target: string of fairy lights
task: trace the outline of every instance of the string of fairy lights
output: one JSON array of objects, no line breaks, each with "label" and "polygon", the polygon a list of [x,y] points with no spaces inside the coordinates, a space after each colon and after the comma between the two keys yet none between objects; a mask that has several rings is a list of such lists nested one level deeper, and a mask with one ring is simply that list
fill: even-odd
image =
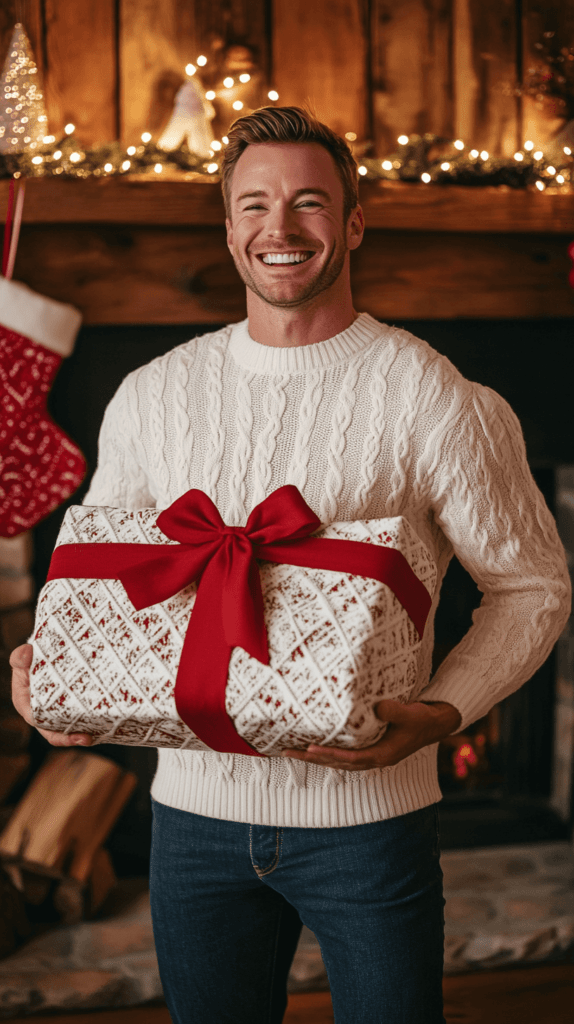
[{"label": "string of fairy lights", "polygon": [[[0,177],[28,178],[32,177],[101,178],[134,175],[155,178],[182,177],[186,180],[218,180],[224,147],[229,143],[227,135],[211,140],[208,155],[191,152],[185,140],[173,150],[162,147],[149,131],[142,132],[139,143],[126,146],[116,140],[94,148],[85,148],[77,137],[74,124],[68,123],[60,136],[45,134],[47,119],[42,96],[34,79],[37,69],[22,25],[16,27],[13,44],[3,72],[0,118]],[[395,151],[382,158],[363,155],[359,158],[358,173],[364,181],[399,181],[424,184],[503,185],[515,188],[531,187],[541,191],[571,191],[574,184],[574,158],[570,146],[551,147],[548,155],[528,138],[512,157],[501,157],[473,147],[460,138],[452,140],[429,134],[405,134],[398,136]],[[237,93],[253,79],[249,72],[227,74],[217,86],[201,92],[209,102],[218,101],[221,112],[240,115],[251,110]],[[184,69],[189,80],[208,64],[208,58],[201,54]],[[273,105],[279,100],[279,92],[272,88],[267,90],[267,100]],[[356,133],[346,132],[346,140],[360,148]]]}]

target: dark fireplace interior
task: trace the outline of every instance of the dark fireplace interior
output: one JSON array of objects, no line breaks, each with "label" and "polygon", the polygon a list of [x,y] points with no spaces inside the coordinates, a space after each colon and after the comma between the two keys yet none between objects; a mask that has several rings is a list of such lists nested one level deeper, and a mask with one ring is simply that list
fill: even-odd
[{"label": "dark fireplace interior", "polygon": [[[444,798],[440,805],[442,849],[568,838],[573,820],[567,822],[548,804],[551,788],[556,661],[553,654],[529,682],[462,735],[439,746],[440,780]],[[406,320],[399,323],[445,354],[466,377],[491,387],[507,398],[522,423],[532,472],[551,510],[555,511],[555,479],[557,467],[574,463],[574,435],[571,428],[571,379],[567,371],[571,342],[571,319],[511,320]],[[62,367],[51,396],[51,413],[83,449],[89,463],[89,478],[71,502],[81,501],[96,462],[98,433],[105,407],[125,374],[191,337],[214,329],[214,324],[184,326],[95,326],[82,329],[73,355]],[[156,764],[156,751],[109,745],[97,751],[136,772],[140,783],[107,842],[118,876],[145,874],[148,866],[151,819],[149,790]],[[453,559],[443,585],[435,629],[436,638],[434,660],[435,668],[470,627],[472,611],[480,602],[479,590],[457,560]],[[34,572],[37,589],[42,586],[65,508],[60,508],[34,530],[35,554]],[[37,733],[32,740],[33,767],[39,766],[50,748]]]}]

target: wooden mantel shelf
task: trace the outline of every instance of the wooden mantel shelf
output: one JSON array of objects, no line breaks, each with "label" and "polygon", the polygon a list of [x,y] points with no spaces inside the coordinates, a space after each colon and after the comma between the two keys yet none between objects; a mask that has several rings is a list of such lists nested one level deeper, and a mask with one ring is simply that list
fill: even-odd
[{"label": "wooden mantel shelf", "polygon": [[[383,182],[361,182],[360,195],[368,228],[425,232],[442,232],[574,234],[574,192],[553,194],[493,187],[444,186]],[[151,181],[133,177],[79,180],[31,179],[27,182],[24,222],[28,224],[111,224],[191,227],[223,226],[224,212],[219,183],[175,180]],[[6,209],[8,180],[0,182],[0,209]]]}]

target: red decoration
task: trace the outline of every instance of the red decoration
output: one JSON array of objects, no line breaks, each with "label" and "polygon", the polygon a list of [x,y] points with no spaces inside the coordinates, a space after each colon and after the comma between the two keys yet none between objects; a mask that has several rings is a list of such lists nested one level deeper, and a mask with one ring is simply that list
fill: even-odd
[{"label": "red decoration", "polygon": [[400,551],[367,543],[310,537],[322,525],[294,485],[282,486],[252,510],[245,527],[226,527],[211,499],[201,490],[190,490],[160,514],[156,523],[162,532],[179,545],[65,544],[55,549],[47,579],[64,578],[120,579],[136,611],[168,599],[195,580],[198,588],[182,652],[175,688],[176,708],[183,721],[213,750],[263,757],[239,736],[224,707],[229,661],[233,647],[238,646],[264,664],[270,664],[262,594],[256,558],[304,567],[342,571],[379,580],[391,588],[422,636],[432,599]]},{"label": "red decoration", "polygon": [[[573,263],[574,264],[574,241],[568,245],[568,254]],[[570,286],[574,288],[574,265],[569,272],[569,282]]]},{"label": "red decoration", "polygon": [[83,456],[67,435],[55,424],[48,412],[46,402],[48,393],[62,361],[62,356],[16,332],[0,326],[0,536],[11,537],[31,528],[48,515],[77,489],[86,474],[86,464]]}]

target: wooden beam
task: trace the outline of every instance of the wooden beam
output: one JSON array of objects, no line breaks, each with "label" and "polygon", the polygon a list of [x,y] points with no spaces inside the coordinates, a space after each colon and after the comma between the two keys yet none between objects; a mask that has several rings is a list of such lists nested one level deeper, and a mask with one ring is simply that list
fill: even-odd
[{"label": "wooden beam", "polygon": [[[220,323],[239,321],[246,315],[245,290],[228,251],[223,228],[88,226],[62,225],[56,233],[49,226],[24,226],[16,267],[16,278],[41,293],[73,304],[82,311],[85,324]],[[574,292],[568,286],[567,236],[463,234],[415,231],[368,230],[360,248],[351,257],[352,286],[356,307],[382,319],[476,317],[574,317]]]},{"label": "wooden beam", "polygon": [[470,145],[497,155],[512,156],[520,140],[519,110],[517,92],[517,30],[515,0],[454,0],[453,16],[454,116],[454,133]]},{"label": "wooden beam", "polygon": [[78,138],[86,146],[101,144],[116,138],[117,119],[115,31],[115,0],[44,0],[46,36],[45,41],[46,63],[46,89],[49,128],[52,134],[59,135],[67,123],[73,123],[76,127]]},{"label": "wooden beam", "polygon": [[371,7],[371,91],[373,134],[376,154],[382,156],[395,150],[397,137],[401,134],[429,132],[452,139],[454,129],[452,95],[452,14],[454,0],[373,0]]},{"label": "wooden beam", "polygon": [[[360,182],[359,194],[368,227],[412,231],[523,233],[574,233],[574,193],[530,190],[487,187],[441,186],[387,182]],[[224,212],[220,185],[214,182],[154,181],[124,177],[98,180],[70,181],[55,179],[30,179],[27,183],[24,224],[106,224],[171,226],[224,226]],[[0,181],[0,209],[5,209],[8,195],[8,180]]]},{"label": "wooden beam", "polygon": [[319,118],[340,134],[354,132],[360,140],[365,138],[367,123],[367,5],[363,0],[273,0],[272,9],[273,38],[272,42],[273,62],[272,85],[278,90],[280,105],[311,106]]}]

